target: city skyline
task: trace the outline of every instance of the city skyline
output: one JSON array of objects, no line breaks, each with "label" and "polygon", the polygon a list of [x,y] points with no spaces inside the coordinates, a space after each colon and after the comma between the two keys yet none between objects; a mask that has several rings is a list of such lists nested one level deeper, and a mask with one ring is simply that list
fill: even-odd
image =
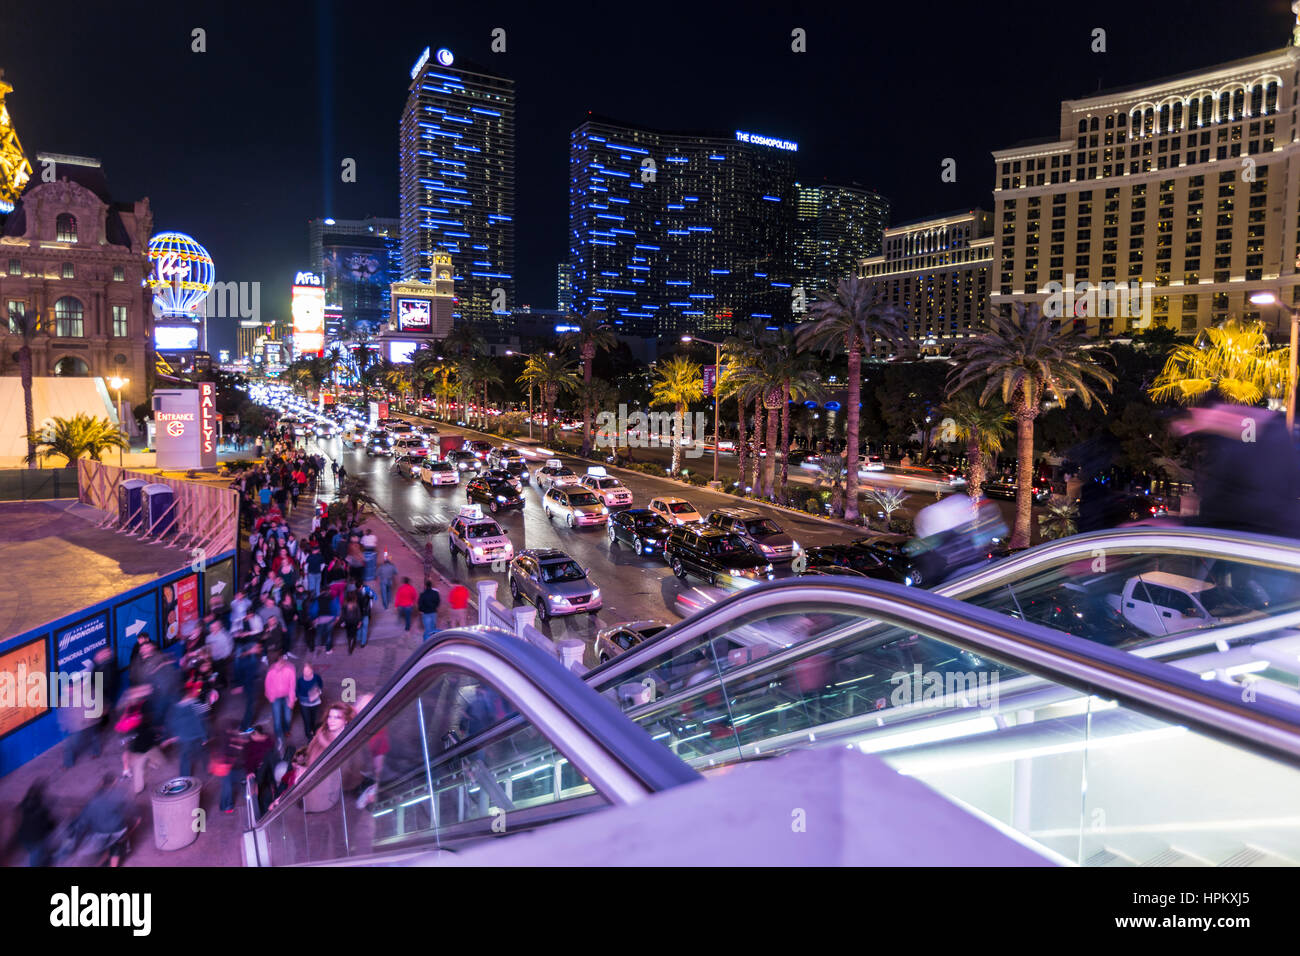
[{"label": "city skyline", "polygon": [[[751,129],[800,142],[798,175],[802,183],[858,182],[892,200],[891,224],[954,209],[991,205],[994,151],[1044,132],[1041,118],[1057,110],[1061,100],[1283,47],[1292,19],[1285,3],[1263,4],[1252,17],[1215,17],[1224,4],[1185,4],[1188,22],[1216,22],[1154,60],[1147,42],[1163,22],[1160,12],[1103,4],[1038,24],[1012,3],[998,24],[953,4],[936,34],[873,33],[867,12],[830,15],[757,11],[740,22],[724,14],[694,16],[691,31],[674,30],[671,16],[535,23],[522,8],[474,15],[451,23],[420,22],[414,5],[400,3],[343,26],[333,4],[290,3],[248,19],[226,5],[175,11],[128,3],[82,14],[86,29],[66,36],[57,81],[46,68],[51,11],[34,10],[0,38],[0,65],[15,88],[8,105],[27,153],[58,152],[100,157],[121,195],[149,196],[160,228],[189,232],[213,252],[219,281],[261,281],[266,313],[286,317],[291,276],[303,267],[301,228],[310,219],[397,215],[398,157],[394,142],[411,67],[425,46],[446,47],[514,79],[518,95],[517,295],[511,305],[552,306],[556,263],[566,259],[568,137],[589,111],[669,129]],[[189,124],[135,122],[122,97],[160,74],[173,78],[161,95],[194,103]],[[126,59],[120,82],[99,84],[86,43],[146,46],[151,56]],[[984,69],[1017,49],[1053,50],[1027,84],[1021,71]],[[895,97],[901,80],[915,108],[895,110],[887,127],[865,105]],[[234,324],[214,331],[214,348],[234,346]],[[1107,53],[1091,53],[1092,30],[1107,27]],[[342,182],[338,171],[344,158],[357,160],[356,183]],[[808,53],[791,52],[791,29],[806,29]],[[492,29],[506,29],[506,53],[491,53]],[[956,182],[940,181],[941,161],[956,160]],[[192,52],[194,29],[204,29],[205,53]],[[978,87],[960,78],[973,68],[983,71]],[[611,40],[637,36],[636,48]]]}]

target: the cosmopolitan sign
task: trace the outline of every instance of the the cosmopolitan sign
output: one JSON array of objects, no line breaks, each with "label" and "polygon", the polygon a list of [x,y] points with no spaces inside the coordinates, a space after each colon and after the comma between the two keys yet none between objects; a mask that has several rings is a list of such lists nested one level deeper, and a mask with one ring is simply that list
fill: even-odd
[{"label": "the cosmopolitan sign", "polygon": [[763,135],[740,131],[736,131],[736,137],[738,141],[755,145],[775,148],[790,151],[798,151],[797,143],[790,141],[769,137]]}]

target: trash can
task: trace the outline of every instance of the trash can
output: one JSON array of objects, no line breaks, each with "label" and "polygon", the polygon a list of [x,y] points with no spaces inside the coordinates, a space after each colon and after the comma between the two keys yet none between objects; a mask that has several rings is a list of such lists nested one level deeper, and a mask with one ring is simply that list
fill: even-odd
[{"label": "trash can", "polygon": [[196,818],[194,812],[200,805],[202,790],[198,780],[192,777],[175,777],[152,789],[152,801],[155,847],[164,851],[180,850],[194,842],[198,834],[194,822]]}]

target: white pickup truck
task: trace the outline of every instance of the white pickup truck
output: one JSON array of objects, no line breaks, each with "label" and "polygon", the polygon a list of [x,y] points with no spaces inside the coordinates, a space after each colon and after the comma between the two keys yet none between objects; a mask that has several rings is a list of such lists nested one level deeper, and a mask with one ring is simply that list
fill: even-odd
[{"label": "white pickup truck", "polygon": [[1108,596],[1107,601],[1128,623],[1150,635],[1160,636],[1228,622],[1248,613],[1232,596],[1213,582],[1165,572],[1150,572],[1128,578],[1120,594]]}]

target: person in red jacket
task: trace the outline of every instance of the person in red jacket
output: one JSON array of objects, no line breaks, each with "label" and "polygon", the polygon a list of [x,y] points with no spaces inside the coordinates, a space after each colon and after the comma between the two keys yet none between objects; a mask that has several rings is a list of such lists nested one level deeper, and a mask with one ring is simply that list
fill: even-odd
[{"label": "person in red jacket", "polygon": [[467,625],[468,609],[470,597],[470,591],[463,583],[457,583],[451,589],[448,596],[449,616],[449,627],[463,627]]},{"label": "person in red jacket", "polygon": [[395,596],[395,605],[404,622],[404,631],[409,633],[411,628],[413,612],[418,598],[418,594],[409,577],[403,577],[402,582],[397,589]]}]

